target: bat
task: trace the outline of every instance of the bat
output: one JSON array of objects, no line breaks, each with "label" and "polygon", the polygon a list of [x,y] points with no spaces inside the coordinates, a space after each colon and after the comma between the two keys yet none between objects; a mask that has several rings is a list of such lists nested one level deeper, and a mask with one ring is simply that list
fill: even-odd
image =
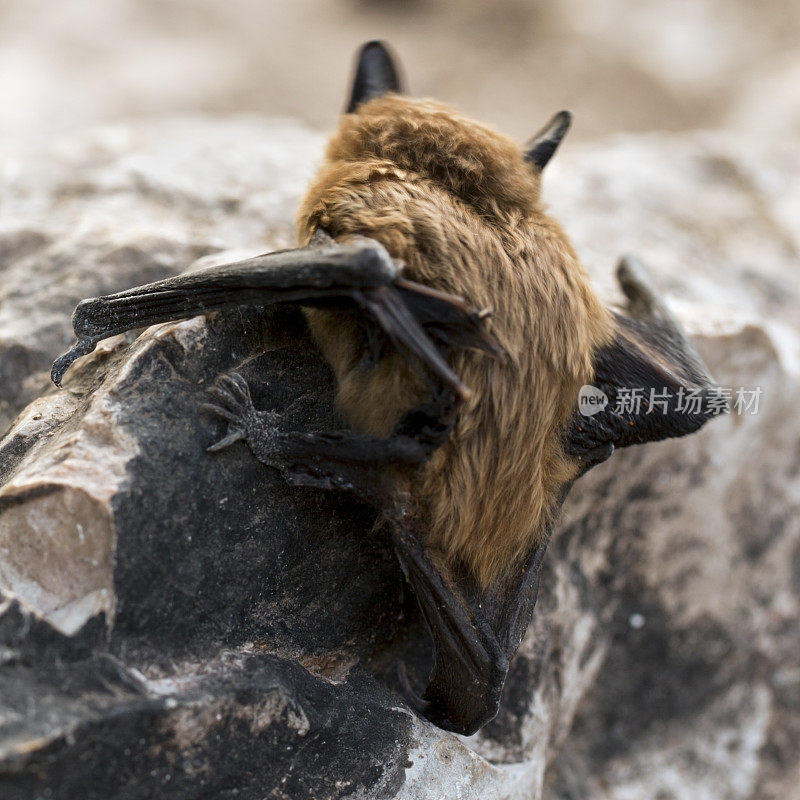
[{"label": "bat", "polygon": [[[468,736],[496,716],[508,667],[534,612],[542,561],[556,514],[573,482],[620,447],[692,433],[724,409],[711,401],[719,389],[659,294],[646,268],[634,257],[621,260],[617,275],[628,305],[614,312],[600,302],[566,235],[541,203],[541,174],[572,123],[570,112],[560,111],[524,146],[436,101],[407,97],[389,48],[371,41],[359,51],[350,97],[321,166],[297,212],[298,247],[184,275],[79,303],[72,318],[78,343],[53,364],[52,379],[59,386],[68,366],[102,339],[130,329],[241,305],[299,304],[314,338],[337,378],[336,405],[347,428],[314,433],[278,431],[268,413],[255,409],[245,380],[237,374],[222,375],[209,392],[205,409],[228,422],[226,437],[209,448],[212,453],[244,440],[258,460],[281,473],[290,484],[351,492],[370,502],[388,523],[394,550],[431,633],[435,662],[425,690],[418,694],[399,664],[400,687],[412,708],[436,725]],[[579,401],[588,386],[597,404],[586,414]]]}]

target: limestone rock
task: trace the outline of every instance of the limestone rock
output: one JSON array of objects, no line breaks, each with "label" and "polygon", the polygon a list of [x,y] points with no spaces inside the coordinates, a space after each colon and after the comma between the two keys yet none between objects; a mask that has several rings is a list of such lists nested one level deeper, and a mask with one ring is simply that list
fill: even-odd
[{"label": "limestone rock", "polygon": [[200,409],[204,391],[219,373],[238,368],[249,379],[258,406],[279,411],[287,428],[333,426],[332,380],[295,311],[244,310],[150,328],[140,336],[117,336],[72,368],[60,393],[47,385],[49,363],[70,344],[68,318],[77,300],[174,273],[192,265],[290,244],[291,215],[322,141],[299,127],[255,121],[212,122],[197,119],[100,130],[46,151],[5,153],[0,186],[0,367],[7,431],[0,450],[0,797],[99,797],[472,798],[790,798],[798,796],[800,551],[798,470],[800,427],[793,412],[798,390],[797,259],[800,160],[783,148],[763,149],[709,136],[635,138],[594,146],[548,171],[545,193],[610,299],[613,257],[634,250],[652,264],[717,379],[727,386],[762,389],[760,412],[719,419],[696,436],[618,453],[575,486],[546,559],[537,613],[511,670],[500,715],[473,738],[452,737],[413,715],[395,691],[394,665],[401,658],[421,683],[430,657],[426,631],[373,513],[345,497],[288,488],[241,445],[215,455],[204,452],[223,426]]}]

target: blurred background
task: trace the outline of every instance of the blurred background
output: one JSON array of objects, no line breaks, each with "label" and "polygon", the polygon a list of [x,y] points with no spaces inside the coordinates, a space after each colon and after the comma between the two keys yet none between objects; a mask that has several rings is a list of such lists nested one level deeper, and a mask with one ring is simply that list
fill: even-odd
[{"label": "blurred background", "polygon": [[575,138],[593,138],[613,132],[720,127],[783,137],[800,131],[800,2],[793,0],[533,0],[164,0],[0,0],[0,140],[47,137],[89,124],[164,113],[207,112],[215,114],[253,113],[298,117],[323,130],[332,126],[343,102],[354,48],[368,38],[385,38],[395,46],[408,70],[408,84],[415,95],[434,95],[518,137],[527,138],[551,112],[566,106],[576,111]]}]

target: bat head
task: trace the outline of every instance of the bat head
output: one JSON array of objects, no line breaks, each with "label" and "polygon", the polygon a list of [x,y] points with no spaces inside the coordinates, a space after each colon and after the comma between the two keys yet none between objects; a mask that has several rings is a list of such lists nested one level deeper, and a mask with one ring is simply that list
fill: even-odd
[{"label": "bat head", "polygon": [[328,150],[329,159],[350,162],[377,161],[430,181],[447,189],[483,214],[491,212],[490,206],[527,213],[539,199],[541,171],[550,159],[569,128],[572,116],[568,111],[560,111],[523,147],[490,127],[477,123],[444,104],[431,100],[414,99],[404,94],[399,70],[388,47],[380,42],[369,42],[359,51],[347,112]]},{"label": "bat head", "polygon": [[[325,163],[299,210],[300,239],[307,241],[320,226],[337,239],[355,233],[376,238],[397,258],[413,266],[416,252],[423,248],[436,215],[448,214],[450,200],[460,201],[460,209],[474,212],[473,228],[483,220],[509,229],[520,220],[530,221],[540,214],[541,174],[569,128],[572,117],[569,111],[560,111],[523,146],[493,128],[474,121],[444,103],[406,96],[393,56],[385,44],[373,41],[364,45],[359,52],[346,111],[328,145]],[[436,207],[423,208],[425,194],[438,197]]]}]

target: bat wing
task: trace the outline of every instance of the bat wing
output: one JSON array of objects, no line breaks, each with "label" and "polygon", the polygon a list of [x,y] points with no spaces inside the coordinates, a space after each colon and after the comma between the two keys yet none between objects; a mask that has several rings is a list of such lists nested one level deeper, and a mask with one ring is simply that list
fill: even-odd
[{"label": "bat wing", "polygon": [[402,568],[414,591],[433,641],[434,664],[423,696],[418,696],[410,685],[404,669],[400,670],[400,681],[406,698],[415,710],[438,726],[463,735],[472,735],[496,715],[509,666],[532,617],[538,593],[540,571],[546,548],[546,539],[535,545],[519,568],[496,582],[487,590],[481,590],[467,575],[456,575],[446,564],[437,564],[406,526],[398,525],[395,530],[395,549]]},{"label": "bat wing", "polygon": [[607,397],[607,405],[595,414],[584,414],[580,408],[569,433],[568,452],[577,456],[603,452],[610,455],[614,448],[685,435],[696,431],[709,420],[728,410],[721,391],[677,321],[660,298],[648,272],[638,260],[625,257],[618,267],[618,279],[628,299],[627,314],[616,314],[616,334],[614,340],[596,354],[594,386]]},{"label": "bat wing", "polygon": [[53,364],[52,379],[58,385],[71,362],[92,350],[100,340],[132,329],[190,317],[240,305],[267,306],[278,302],[332,308],[365,314],[380,326],[398,348],[421,359],[458,396],[469,394],[434,343],[479,348],[498,354],[499,349],[482,324],[482,315],[470,311],[462,299],[401,278],[401,267],[376,241],[361,237],[341,244],[320,233],[308,247],[265,254],[248,260],[193,272],[102,297],[81,301],[71,318],[78,341],[74,347]]}]

